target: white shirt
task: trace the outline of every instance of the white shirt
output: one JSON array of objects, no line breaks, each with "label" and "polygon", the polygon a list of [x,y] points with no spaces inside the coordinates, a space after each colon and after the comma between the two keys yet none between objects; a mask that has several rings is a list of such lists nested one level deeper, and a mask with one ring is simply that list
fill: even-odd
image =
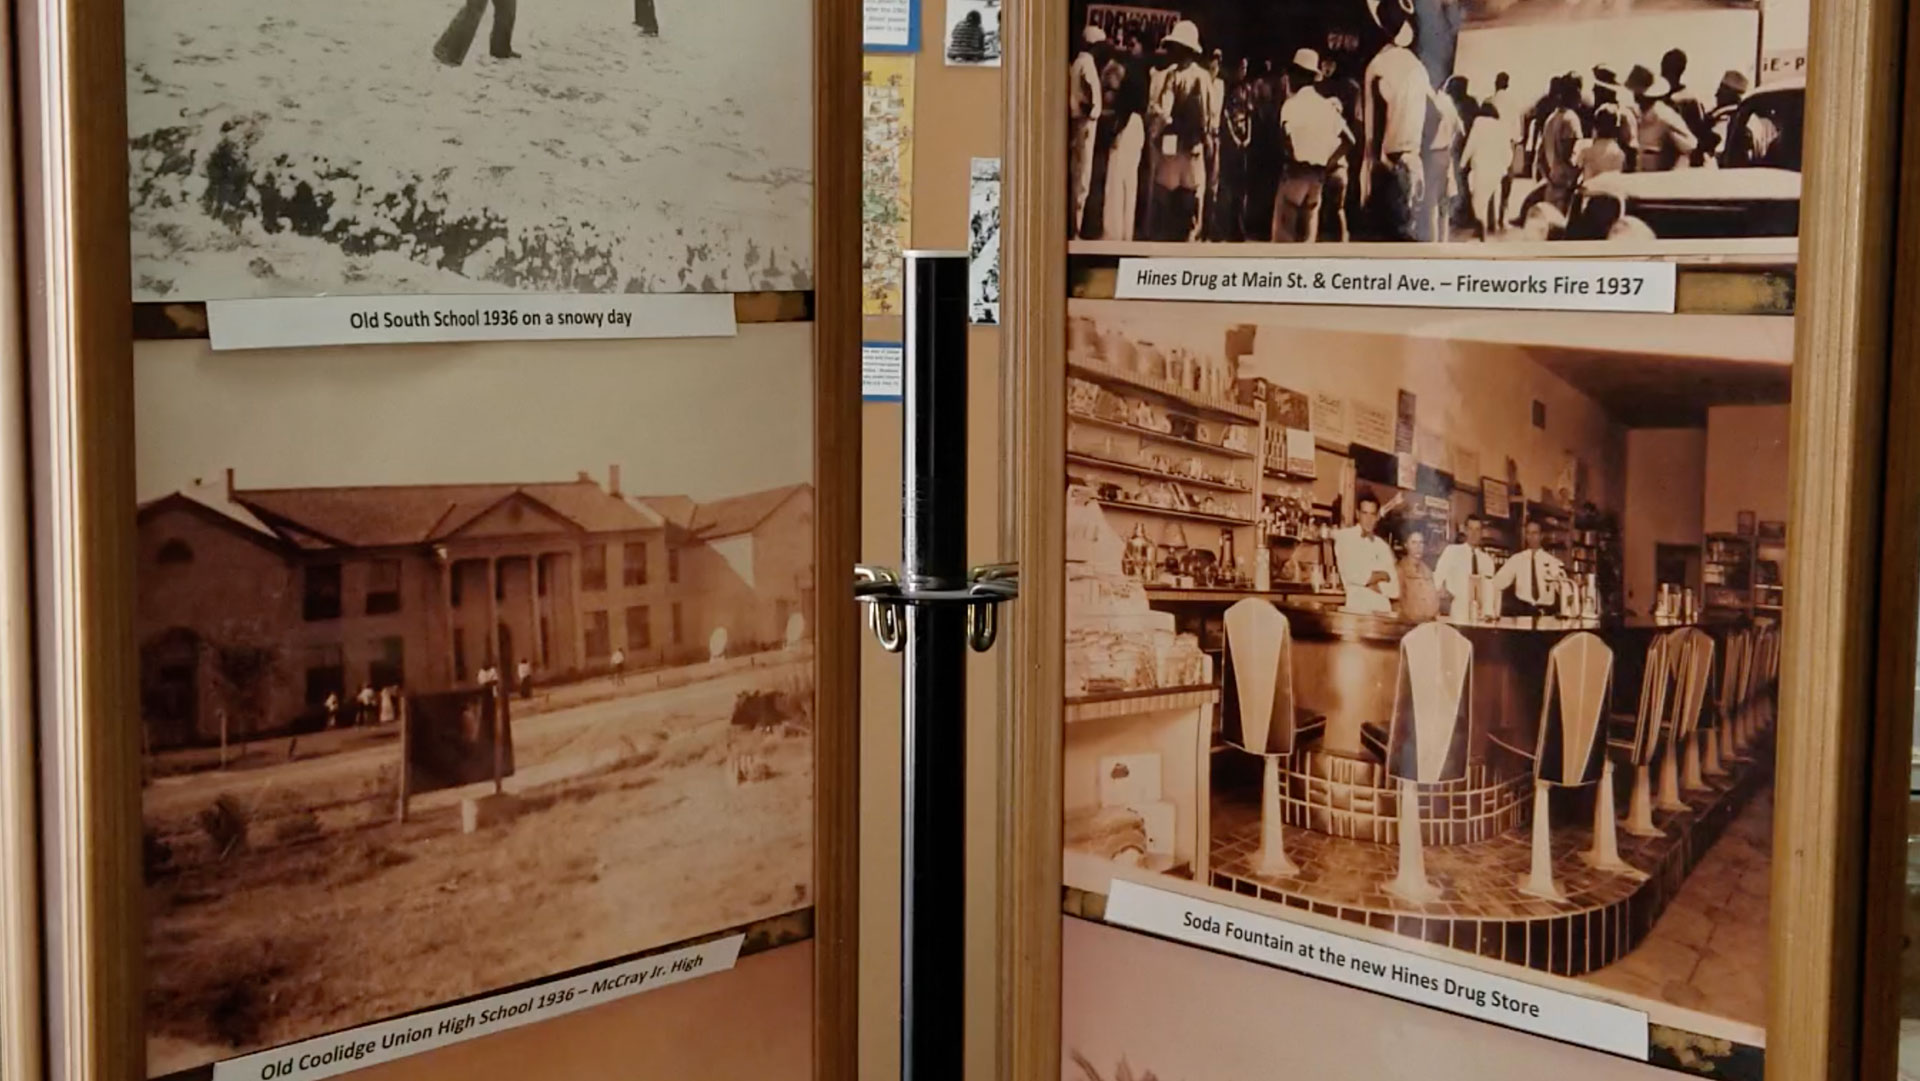
[{"label": "white shirt", "polygon": [[1477,548],[1464,543],[1453,543],[1443,549],[1435,566],[1434,575],[1437,588],[1450,596],[1448,616],[1455,619],[1466,619],[1471,611],[1472,578],[1476,573],[1483,579],[1492,579],[1497,569],[1492,555],[1483,548]]},{"label": "white shirt", "polygon": [[1558,558],[1545,550],[1528,549],[1520,552],[1503,564],[1494,579],[1495,591],[1502,592],[1512,589],[1519,600],[1531,604],[1555,603],[1557,599],[1555,588],[1565,580],[1564,566]]},{"label": "white shirt", "polygon": [[[1432,88],[1426,68],[1408,48],[1389,46],[1381,49],[1366,69],[1363,84],[1362,108],[1367,119],[1367,153],[1372,154],[1375,132],[1383,133],[1380,152],[1383,156],[1398,153],[1417,153],[1421,152]],[[1378,96],[1385,104],[1385,116],[1380,116],[1381,104],[1375,101],[1376,87]]]},{"label": "white shirt", "polygon": [[1072,62],[1070,76],[1070,118],[1077,120],[1094,120],[1101,117],[1103,94],[1097,65],[1090,51],[1082,51]]},{"label": "white shirt", "polygon": [[[1387,542],[1376,535],[1366,533],[1356,524],[1336,531],[1334,540],[1336,561],[1346,592],[1346,608],[1351,611],[1384,614],[1392,613],[1392,601],[1400,596],[1400,580],[1391,549]],[[1375,572],[1384,572],[1388,579],[1376,587],[1368,588],[1367,583]]]},{"label": "white shirt", "polygon": [[1348,132],[1344,118],[1336,104],[1315,88],[1307,87],[1295,92],[1280,109],[1280,122],[1283,132],[1291,144],[1294,161],[1326,167],[1340,151],[1342,139]]},{"label": "white shirt", "polygon": [[531,675],[532,669],[530,663],[523,662],[518,665],[516,670],[517,676],[520,680],[525,680]]},{"label": "white shirt", "polygon": [[613,664],[618,665],[623,664],[625,660],[625,654],[623,650],[617,649],[613,651],[610,659]]}]

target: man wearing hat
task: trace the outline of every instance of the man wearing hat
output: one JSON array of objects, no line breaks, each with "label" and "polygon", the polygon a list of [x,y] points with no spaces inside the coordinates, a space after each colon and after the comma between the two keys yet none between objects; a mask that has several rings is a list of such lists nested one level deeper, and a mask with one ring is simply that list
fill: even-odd
[{"label": "man wearing hat", "polygon": [[1363,203],[1370,208],[1375,238],[1390,240],[1426,240],[1420,227],[1426,202],[1422,153],[1433,89],[1426,67],[1412,51],[1411,0],[1379,0],[1374,13],[1387,40],[1369,63],[1362,79],[1361,112],[1363,119],[1365,159],[1361,177]]},{"label": "man wearing hat", "polygon": [[1599,127],[1598,115],[1612,106],[1615,120],[1611,122],[1617,130],[1616,139],[1625,158],[1624,171],[1633,171],[1637,152],[1637,120],[1639,111],[1631,99],[1631,94],[1621,83],[1617,74],[1619,68],[1609,63],[1594,65],[1593,72],[1594,81],[1593,96],[1595,107],[1595,129]]},{"label": "man wearing hat", "polygon": [[1666,80],[1641,65],[1635,65],[1628,75],[1624,86],[1633,93],[1638,114],[1636,121],[1637,171],[1670,171],[1689,161],[1699,142],[1685,121],[1665,99],[1672,89]]},{"label": "man wearing hat", "polygon": [[1091,189],[1094,161],[1094,143],[1102,113],[1103,91],[1100,73],[1107,41],[1106,33],[1097,25],[1088,25],[1083,32],[1084,46],[1070,66],[1069,171],[1071,190],[1069,229],[1071,238],[1083,237],[1083,217]]},{"label": "man wearing hat", "polygon": [[1165,241],[1192,241],[1198,236],[1201,193],[1205,188],[1207,130],[1211,77],[1197,62],[1201,52],[1198,28],[1191,20],[1179,20],[1160,43],[1170,62],[1153,102],[1155,140],[1158,156],[1154,179],[1152,218],[1153,239]]},{"label": "man wearing hat", "polygon": [[1275,203],[1271,234],[1274,242],[1316,242],[1327,175],[1332,164],[1355,144],[1351,132],[1337,104],[1320,89],[1320,58],[1315,50],[1303,47],[1295,52],[1284,79],[1287,95],[1279,116],[1286,159]]},{"label": "man wearing hat", "polygon": [[[1715,106],[1710,115],[1711,132],[1704,147],[1708,155],[1722,159],[1732,150],[1733,121],[1751,86],[1747,74],[1738,70],[1728,70],[1724,75],[1715,93]],[[1771,119],[1756,113],[1749,116],[1744,124],[1746,145],[1738,149],[1741,164],[1750,164],[1763,160],[1777,137],[1778,129]]]}]

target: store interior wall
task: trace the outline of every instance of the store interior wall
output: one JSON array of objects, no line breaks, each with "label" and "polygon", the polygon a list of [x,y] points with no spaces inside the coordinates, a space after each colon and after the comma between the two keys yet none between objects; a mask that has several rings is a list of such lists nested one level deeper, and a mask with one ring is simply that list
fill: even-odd
[{"label": "store interior wall", "polygon": [[[868,634],[862,652],[862,759],[860,1077],[899,1076],[899,917],[901,752],[900,659],[883,652]],[[915,55],[910,248],[924,250],[964,250],[967,246],[970,159],[1001,156],[1001,68],[946,66],[942,54],[944,2],[924,0],[920,7],[922,49]],[[989,653],[968,658],[967,968],[967,1078],[984,1080],[993,1076],[995,919],[995,728],[998,657]],[[998,548],[1002,463],[999,453],[999,329],[977,325],[969,330],[969,447],[968,556],[973,565],[1012,558]],[[863,561],[897,567],[900,559],[901,404],[870,401],[863,406]],[[902,341],[902,319],[876,316],[865,321],[865,341]]]}]

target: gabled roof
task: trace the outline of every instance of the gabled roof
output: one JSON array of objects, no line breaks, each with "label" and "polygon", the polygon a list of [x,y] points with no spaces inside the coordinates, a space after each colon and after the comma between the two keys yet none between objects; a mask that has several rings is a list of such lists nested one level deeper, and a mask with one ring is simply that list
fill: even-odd
[{"label": "gabled roof", "polygon": [[235,490],[229,498],[223,487],[200,484],[141,506],[141,514],[178,500],[219,516],[253,534],[305,549],[406,547],[440,542],[454,537],[492,511],[514,501],[531,502],[538,511],[582,533],[618,533],[666,528],[689,539],[710,540],[751,532],[794,496],[812,491],[807,483],[699,504],[683,496],[627,497],[613,494],[583,474],[581,479],[561,483],[361,486]]},{"label": "gabled roof", "polygon": [[799,484],[715,501],[698,505],[691,516],[689,530],[699,539],[710,540],[751,533],[791,498],[803,492],[811,493],[811,484]]},{"label": "gabled roof", "polygon": [[585,533],[621,532],[660,528],[659,517],[607,492],[592,480],[545,484],[420,485],[238,490],[232,500],[293,542],[307,548],[344,547],[369,548],[427,544],[449,538],[489,511],[513,499],[529,499],[573,527]]}]

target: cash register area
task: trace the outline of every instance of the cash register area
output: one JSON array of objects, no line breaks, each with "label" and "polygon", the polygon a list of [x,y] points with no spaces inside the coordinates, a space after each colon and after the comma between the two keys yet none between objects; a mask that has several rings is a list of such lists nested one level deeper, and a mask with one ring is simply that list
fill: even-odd
[{"label": "cash register area", "polygon": [[1772,759],[1784,562],[1791,321],[1464,313],[1081,301],[1069,308],[1066,777],[1068,886],[1103,894],[1115,874],[1171,876],[1338,926],[1362,925],[1482,965],[1511,965],[1600,985],[1642,1001],[1727,1021],[1756,1044],[1763,1026]]}]

